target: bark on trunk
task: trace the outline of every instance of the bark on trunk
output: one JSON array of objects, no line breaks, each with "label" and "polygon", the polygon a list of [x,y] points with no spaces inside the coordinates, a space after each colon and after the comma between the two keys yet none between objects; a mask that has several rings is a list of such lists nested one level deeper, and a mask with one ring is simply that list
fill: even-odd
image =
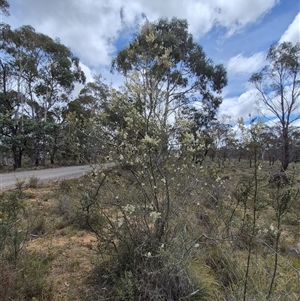
[{"label": "bark on trunk", "polygon": [[13,164],[14,169],[19,168],[21,167],[22,161],[22,151],[19,147],[15,146],[12,146],[12,149],[14,161],[14,166]]},{"label": "bark on trunk", "polygon": [[289,143],[288,128],[284,128],[283,130],[282,143],[282,168],[281,166],[282,171],[286,171],[288,167],[289,163]]}]

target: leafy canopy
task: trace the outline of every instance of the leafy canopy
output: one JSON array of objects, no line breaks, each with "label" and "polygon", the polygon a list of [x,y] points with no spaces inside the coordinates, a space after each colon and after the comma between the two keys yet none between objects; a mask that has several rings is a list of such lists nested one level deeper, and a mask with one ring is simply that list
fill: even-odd
[{"label": "leafy canopy", "polygon": [[142,27],[139,33],[127,47],[120,51],[112,63],[112,70],[115,70],[127,77],[130,72],[137,71],[145,80],[145,84],[149,91],[149,101],[153,95],[153,91],[158,89],[165,91],[165,97],[167,102],[178,101],[182,103],[188,103],[198,101],[213,104],[213,109],[217,108],[221,102],[221,99],[215,95],[219,94],[227,83],[227,77],[225,69],[222,65],[214,65],[211,59],[207,58],[201,46],[194,42],[193,37],[188,31],[188,25],[186,20],[174,18],[170,21],[167,19],[161,19],[154,23],[146,22]]}]

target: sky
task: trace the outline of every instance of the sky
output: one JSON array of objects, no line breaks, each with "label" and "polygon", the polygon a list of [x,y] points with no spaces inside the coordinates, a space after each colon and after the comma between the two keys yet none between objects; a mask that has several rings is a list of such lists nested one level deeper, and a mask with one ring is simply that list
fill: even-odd
[{"label": "sky", "polygon": [[110,83],[116,86],[122,85],[122,76],[110,73],[111,60],[121,48],[125,47],[139,30],[146,18],[150,21],[155,21],[162,17],[187,19],[189,26],[189,32],[193,34],[194,40],[202,46],[207,56],[217,64],[222,63],[228,72],[228,84],[222,93],[223,101],[219,109],[219,116],[229,116],[232,123],[242,116],[245,120],[251,116],[258,116],[254,90],[248,81],[252,74],[261,70],[265,63],[265,56],[271,44],[284,41],[290,41],[295,43],[300,41],[300,0],[152,0],[8,0],[10,4],[10,17],[4,17],[3,21],[15,28],[30,24],[36,31],[47,35],[53,38],[59,38],[62,44],[68,46],[75,55],[79,57],[82,68],[86,75],[88,81],[92,80],[92,74],[101,74]]}]

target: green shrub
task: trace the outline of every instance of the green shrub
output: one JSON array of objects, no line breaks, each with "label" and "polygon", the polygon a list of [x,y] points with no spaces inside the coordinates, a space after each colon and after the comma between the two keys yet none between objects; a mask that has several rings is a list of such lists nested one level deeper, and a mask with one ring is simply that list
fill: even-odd
[{"label": "green shrub", "polygon": [[16,279],[19,291],[20,297],[22,297],[18,300],[41,300],[45,301],[47,300],[51,300],[52,290],[52,282],[48,280],[48,273],[51,261],[51,257],[47,256],[44,256],[44,254],[33,252],[26,252],[22,257],[17,266],[18,268],[17,279]]},{"label": "green shrub", "polygon": [[20,255],[17,262],[11,265],[8,261],[0,260],[0,300],[30,301],[35,300],[40,300],[44,301],[51,300],[52,294],[52,283],[48,278],[48,274],[49,268],[52,258],[41,253],[23,251]]},{"label": "green shrub", "polygon": [[17,193],[18,193],[18,197],[22,198],[23,196],[23,191],[25,184],[26,181],[24,180],[25,179],[21,180],[17,178],[15,180],[15,185]]},{"label": "green shrub", "polygon": [[0,260],[0,299],[1,301],[10,300],[15,300],[17,291],[16,288],[16,274],[13,265],[9,264],[7,261],[1,260]]},{"label": "green shrub", "polygon": [[20,191],[4,194],[0,203],[0,257],[4,260],[10,260],[16,263],[18,255],[22,248],[27,236],[28,225],[23,223],[22,224],[21,216],[23,216],[25,211],[24,201],[20,197]]},{"label": "green shrub", "polygon": [[39,184],[40,180],[39,178],[35,176],[31,176],[28,181],[27,186],[27,187],[32,188],[37,188],[38,184]]},{"label": "green shrub", "polygon": [[46,233],[47,232],[46,227],[46,220],[44,216],[37,216],[33,222],[32,223],[30,230],[30,234],[34,236],[38,236]]}]

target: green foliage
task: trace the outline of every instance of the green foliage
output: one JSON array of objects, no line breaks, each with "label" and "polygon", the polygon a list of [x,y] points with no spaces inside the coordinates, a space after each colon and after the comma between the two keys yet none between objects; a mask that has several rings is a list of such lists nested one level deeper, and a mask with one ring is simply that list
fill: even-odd
[{"label": "green foliage", "polygon": [[[159,81],[165,81],[170,83],[173,88],[178,87],[185,88],[189,86],[196,90],[200,91],[203,96],[208,97],[209,90],[207,90],[207,81],[211,82],[212,89],[217,92],[220,92],[227,82],[226,73],[224,69],[221,65],[213,66],[211,60],[207,59],[201,46],[194,43],[192,35],[188,31],[188,26],[187,21],[174,18],[172,20],[162,19],[155,23],[146,22],[137,36],[127,47],[120,51],[111,66],[126,76],[130,71],[147,69],[150,74],[150,78],[156,79]],[[183,70],[189,71],[187,75],[194,74],[195,80],[186,75]],[[181,69],[177,67],[179,63],[183,64],[183,69]]]},{"label": "green foliage", "polygon": [[[116,70],[126,76],[127,81],[124,93],[115,95],[118,104],[116,108],[125,108],[119,113],[119,109],[110,111],[121,129],[126,127],[131,118],[140,127],[135,131],[137,141],[146,136],[154,137],[158,134],[157,128],[161,137],[158,153],[162,153],[162,148],[166,147],[172,139],[170,135],[178,136],[178,130],[175,125],[169,123],[170,116],[174,116],[176,125],[183,119],[181,112],[184,105],[187,111],[192,110],[194,102],[201,102],[202,109],[197,111],[199,118],[205,126],[214,118],[216,111],[222,100],[219,95],[227,82],[226,71],[222,65],[214,65],[212,61],[207,58],[201,46],[194,42],[192,35],[188,33],[187,21],[174,18],[172,20],[162,19],[153,23],[146,22],[139,33],[128,46],[119,52],[112,64],[112,69]],[[152,124],[160,124],[152,134]],[[134,111],[128,114],[128,106]]]},{"label": "green foliage", "polygon": [[1,196],[0,209],[0,260],[7,260],[15,263],[24,244],[27,236],[27,225],[23,225],[20,219],[20,217],[25,211],[24,203],[21,197],[20,191],[4,194]]},{"label": "green foliage", "polygon": [[41,154],[45,157],[47,151],[52,153],[51,160],[53,161],[53,151],[55,154],[57,144],[55,132],[55,125],[61,118],[61,108],[64,102],[68,101],[68,96],[73,90],[76,82],[85,83],[85,77],[79,65],[79,61],[67,47],[63,45],[57,40],[53,40],[45,35],[38,33],[30,26],[24,26],[18,29],[12,30],[8,24],[2,27],[1,40],[2,44],[1,53],[5,58],[0,65],[1,86],[0,99],[0,129],[6,147],[11,149],[15,168],[21,167],[24,152],[30,155],[38,166]]},{"label": "green foliage", "polygon": [[40,180],[37,176],[31,176],[28,181],[27,186],[30,188],[37,188],[38,185]]},{"label": "green foliage", "polygon": [[1,13],[2,11],[5,15],[9,15],[9,3],[5,0],[1,0],[0,3],[0,7]]},{"label": "green foliage", "polygon": [[225,289],[231,288],[235,286],[242,278],[241,272],[238,265],[237,261],[232,257],[230,251],[230,247],[224,243],[225,244],[219,243],[212,244],[212,248],[207,250],[207,257],[205,263],[213,270],[215,274],[218,279],[218,283]]},{"label": "green foliage", "polygon": [[25,185],[26,180],[25,179],[21,179],[17,178],[15,180],[15,186],[17,193],[20,198],[22,198],[23,194],[23,189]]},{"label": "green foliage", "polygon": [[11,300],[22,301],[29,300],[27,301],[36,300],[52,300],[52,284],[47,277],[49,269],[49,265],[51,262],[51,258],[44,257],[43,254],[26,252],[26,253],[22,254],[15,267],[6,261],[0,261],[0,300]]}]

